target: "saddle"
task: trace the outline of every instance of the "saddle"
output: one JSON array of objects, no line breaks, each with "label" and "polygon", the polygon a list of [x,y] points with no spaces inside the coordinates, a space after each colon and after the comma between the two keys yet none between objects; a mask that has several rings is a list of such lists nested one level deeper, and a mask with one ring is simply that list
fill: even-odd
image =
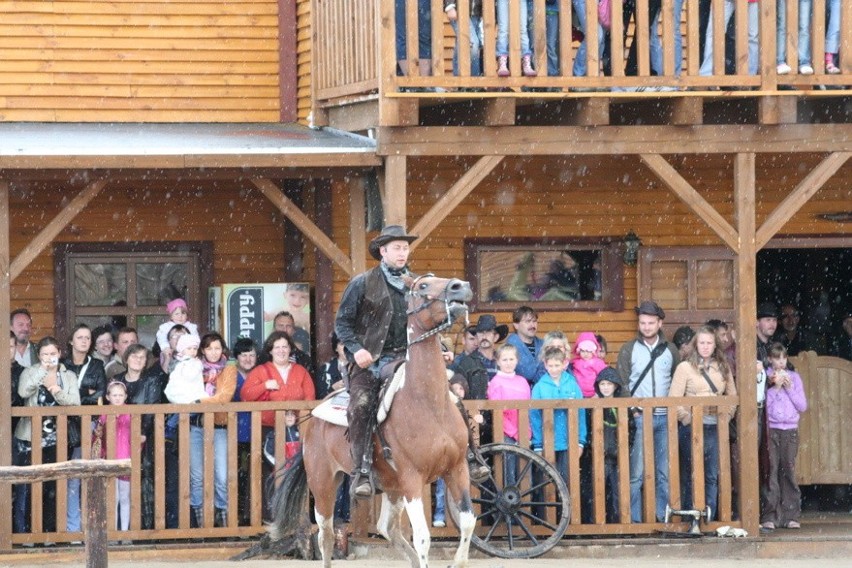
[{"label": "saddle", "polygon": [[[380,379],[382,383],[379,394],[379,403],[377,413],[377,425],[383,423],[390,411],[395,394],[405,385],[405,361],[401,359],[389,363],[380,369]],[[323,402],[312,410],[311,414],[316,418],[343,427],[348,427],[347,411],[350,397],[348,392],[342,388],[330,394]],[[457,397],[448,389],[449,398],[455,403]],[[448,380],[453,374],[448,371]]]}]

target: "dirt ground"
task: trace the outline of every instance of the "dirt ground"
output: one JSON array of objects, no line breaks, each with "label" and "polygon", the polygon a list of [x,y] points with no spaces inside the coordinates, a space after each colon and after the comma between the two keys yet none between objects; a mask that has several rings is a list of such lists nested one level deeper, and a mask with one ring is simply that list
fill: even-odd
[{"label": "dirt ground", "polygon": [[[660,568],[661,562],[657,559],[633,559],[627,558],[605,559],[577,559],[568,561],[563,559],[508,560],[490,558],[488,559],[471,559],[469,568],[562,568],[570,563],[571,568]],[[195,568],[281,568],[318,568],[322,563],[315,562],[288,560],[248,560],[238,564],[230,561],[216,561],[194,562]],[[760,568],[837,568],[849,566],[848,559],[760,559]],[[359,560],[336,561],[333,565],[345,568],[389,568],[404,567],[408,564],[400,560],[385,560],[363,559]],[[109,568],[166,568],[183,565],[189,562],[149,562],[137,560],[110,561]],[[746,568],[755,565],[755,559],[721,559],[713,560],[701,559],[701,568]],[[84,567],[85,562],[74,562],[62,563],[63,567],[73,568]],[[57,568],[55,563],[48,564],[27,564],[33,568]],[[432,560],[431,566],[446,566],[448,561]],[[677,560],[668,558],[664,564],[678,565]],[[684,557],[682,566],[690,561]]]}]

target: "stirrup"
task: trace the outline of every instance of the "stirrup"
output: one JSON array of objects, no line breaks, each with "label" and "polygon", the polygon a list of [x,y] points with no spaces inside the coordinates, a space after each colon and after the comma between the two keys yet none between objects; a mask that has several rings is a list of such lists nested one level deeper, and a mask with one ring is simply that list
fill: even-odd
[{"label": "stirrup", "polygon": [[364,468],[358,468],[351,473],[352,480],[350,488],[351,497],[357,499],[367,499],[371,498],[376,494],[372,471]]}]

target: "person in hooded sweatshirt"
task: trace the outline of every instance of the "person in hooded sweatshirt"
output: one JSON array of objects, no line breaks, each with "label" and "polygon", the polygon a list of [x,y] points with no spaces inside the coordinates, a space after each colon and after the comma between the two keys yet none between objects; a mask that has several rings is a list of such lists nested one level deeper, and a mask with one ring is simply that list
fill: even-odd
[{"label": "person in hooded sweatshirt", "polygon": [[[606,523],[619,523],[619,488],[618,465],[618,409],[609,407],[603,410],[604,465],[606,514]],[[595,391],[600,398],[612,398],[618,396],[621,389],[621,382],[617,371],[607,365],[598,373],[594,385]]]}]

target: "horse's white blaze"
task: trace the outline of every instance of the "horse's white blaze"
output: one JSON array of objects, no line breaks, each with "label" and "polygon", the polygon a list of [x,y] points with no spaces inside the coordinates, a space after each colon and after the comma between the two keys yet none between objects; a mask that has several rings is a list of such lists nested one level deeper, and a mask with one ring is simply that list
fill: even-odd
[{"label": "horse's white blaze", "polygon": [[468,566],[468,559],[470,542],[475,527],[476,517],[472,512],[459,512],[460,542],[454,560],[454,567],[461,568]]},{"label": "horse's white blaze", "polygon": [[422,500],[418,497],[410,501],[404,499],[404,506],[409,518],[412,529],[412,544],[417,553],[421,568],[426,568],[428,565],[428,556],[431,542],[429,528],[427,524]]}]

